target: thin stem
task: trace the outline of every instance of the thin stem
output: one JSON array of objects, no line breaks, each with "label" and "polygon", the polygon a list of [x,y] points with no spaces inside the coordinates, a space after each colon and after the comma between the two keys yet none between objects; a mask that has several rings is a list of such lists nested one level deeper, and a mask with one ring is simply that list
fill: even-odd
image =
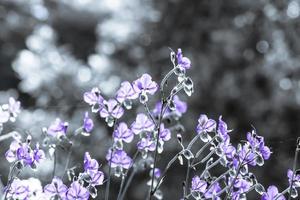
[{"label": "thin stem", "polygon": [[54,158],[53,166],[52,179],[55,177],[56,167],[56,149],[55,149],[54,154],[54,156],[53,160]]},{"label": "thin stem", "polygon": [[[202,173],[200,177],[202,178],[206,172],[215,166],[219,163],[220,163],[220,162],[222,158],[220,158],[218,159],[206,168],[205,169]],[[193,167],[196,165],[192,166]]]},{"label": "thin stem", "polygon": [[294,159],[293,166],[293,171],[292,178],[289,189],[289,193],[288,200],[292,199],[291,198],[291,194],[294,180],[294,177],[297,165],[298,155],[298,154],[300,150],[298,147],[299,143],[298,145],[298,141],[300,144],[300,138],[298,138],[297,142],[297,146],[296,146]]},{"label": "thin stem", "polygon": [[197,140],[200,136],[200,134],[198,134],[191,140],[192,141],[188,144],[187,149],[190,150],[192,146]]},{"label": "thin stem", "polygon": [[149,199],[151,200],[152,197],[154,193],[152,193],[153,186],[154,182],[154,175],[156,166],[158,150],[158,146],[160,131],[160,126],[162,119],[162,115],[164,114],[163,109],[164,111],[164,103],[165,105],[164,99],[162,102],[160,115],[159,116],[159,121],[157,125],[157,129],[158,131],[157,133],[156,144],[154,158],[154,165],[152,171],[151,183],[149,195]]},{"label": "thin stem", "polygon": [[136,173],[136,169],[133,169],[133,170],[129,177],[123,190],[120,198],[121,200],[125,197],[124,196],[126,193],[128,189],[130,184],[131,184],[131,180],[132,181],[135,174]]},{"label": "thin stem", "polygon": [[238,168],[238,169],[234,178],[232,182],[230,183],[229,192],[227,192],[225,199],[226,200],[228,199],[231,194],[231,190],[239,174],[240,170],[243,165],[243,163],[247,157],[249,152],[247,152],[245,156],[242,161],[242,162],[239,163]]},{"label": "thin stem", "polygon": [[[121,180],[125,182],[125,179],[128,175],[129,171],[133,166],[139,153],[139,151],[136,151],[132,159],[132,162],[130,166],[127,170],[125,174],[124,175],[124,181],[123,179]],[[120,195],[123,189],[123,184],[121,184],[121,186],[119,190]]]},{"label": "thin stem", "polygon": [[[110,183],[111,179],[111,170],[112,172],[111,167],[112,169],[111,164],[111,162],[112,156],[114,152],[115,148],[114,150],[114,146],[111,151],[109,162],[109,169],[108,174],[109,174],[106,187],[105,192],[105,200],[108,200],[109,198]],[[114,122],[113,132],[114,132],[116,128],[117,120]],[[113,141],[112,144],[113,146]]]},{"label": "thin stem", "polygon": [[281,197],[286,193],[290,191],[290,187],[287,188],[283,191],[281,193],[277,194],[274,200],[276,200]]},{"label": "thin stem", "polygon": [[118,200],[120,199],[121,193],[125,180],[125,176],[123,174],[122,179],[119,190],[118,194],[117,199]]},{"label": "thin stem", "polygon": [[[111,177],[111,161],[109,163],[109,169],[108,174],[109,174],[106,187],[105,194],[105,200],[108,200],[109,196],[109,192]],[[111,150],[110,159],[112,158],[112,156],[114,149]]]},{"label": "thin stem", "polygon": [[163,90],[164,86],[166,83],[166,82],[170,76],[174,73],[175,69],[175,67],[170,71],[168,72],[161,82],[161,86],[160,84],[161,90]]},{"label": "thin stem", "polygon": [[150,111],[147,103],[144,103],[145,110],[146,110],[148,115],[155,125],[156,127],[157,125],[157,124],[152,114],[151,115],[151,111]]},{"label": "thin stem", "polygon": [[231,169],[228,170],[222,174],[212,182],[208,188],[207,187],[206,191],[209,191],[213,185],[223,178],[225,176],[228,174],[229,174],[230,170]]},{"label": "thin stem", "polygon": [[158,183],[155,187],[152,192],[155,193],[156,191],[160,186],[162,182],[165,177],[167,172],[169,169],[173,164],[181,153],[180,151],[179,153],[178,153],[170,160],[162,174],[159,180],[158,179]]},{"label": "thin stem", "polygon": [[189,183],[189,178],[191,166],[191,162],[192,161],[188,160],[187,172],[186,173],[185,183],[184,186],[185,184],[184,191],[184,198],[186,199],[188,188],[189,184],[188,181]]},{"label": "thin stem", "polygon": [[201,154],[206,148],[207,147],[214,141],[217,136],[216,134],[212,139],[212,140],[208,142],[204,145],[200,148],[202,149],[198,149],[200,150],[196,153],[195,158],[198,158]]},{"label": "thin stem", "polygon": [[68,153],[68,154],[65,166],[64,171],[62,177],[63,179],[68,169],[69,164],[72,152],[72,146],[70,150]]}]

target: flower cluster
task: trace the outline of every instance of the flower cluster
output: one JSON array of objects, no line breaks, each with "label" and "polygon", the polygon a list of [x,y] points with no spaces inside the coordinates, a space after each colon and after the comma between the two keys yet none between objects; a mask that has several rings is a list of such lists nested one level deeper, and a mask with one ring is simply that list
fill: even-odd
[{"label": "flower cluster", "polygon": [[[121,177],[120,187],[117,199],[123,199],[135,173],[139,170],[150,169],[150,180],[146,182],[149,187],[149,198],[163,199],[163,194],[160,188],[170,167],[178,160],[183,165],[186,160],[187,166],[186,178],[183,182],[183,199],[211,199],[215,200],[228,199],[237,200],[246,199],[247,193],[254,190],[261,196],[261,200],[285,200],[284,194],[288,192],[291,198],[298,198],[297,190],[300,186],[300,179],[299,170],[288,170],[287,174],[289,186],[285,191],[279,192],[276,186],[270,186],[266,191],[249,168],[256,166],[263,166],[265,161],[269,159],[272,153],[270,149],[265,143],[264,138],[258,135],[255,130],[247,133],[246,138],[237,144],[232,144],[230,135],[233,131],[229,129],[227,124],[220,115],[218,120],[211,119],[205,114],[200,114],[194,138],[185,146],[181,133],[184,129],[179,120],[187,110],[187,104],[179,98],[178,93],[183,90],[189,97],[193,92],[193,81],[186,75],[186,71],[191,67],[191,61],[182,55],[182,50],[178,49],[176,53],[172,51],[171,56],[173,67],[163,79],[159,87],[149,74],[144,74],[133,82],[124,81],[113,98],[104,98],[99,89],[95,87],[83,95],[84,101],[91,106],[92,113],[96,113],[105,120],[108,126],[113,128],[111,145],[107,152],[106,157],[108,168],[108,178],[104,182],[104,173],[99,170],[99,163],[86,151],[84,155],[83,169],[79,174],[75,173],[77,166],[69,168],[69,156],[63,174],[67,173],[69,180],[68,184],[63,183],[63,176],[59,177],[55,173],[56,156],[53,156],[57,146],[68,151],[70,156],[74,137],[80,134],[88,137],[94,128],[94,123],[88,112],[84,113],[82,123],[73,135],[67,134],[69,123],[58,118],[47,128],[42,129],[45,136],[44,142],[52,139],[51,145],[46,145],[54,163],[52,181],[43,188],[39,180],[31,178],[27,180],[22,180],[17,177],[23,166],[29,166],[35,170],[37,164],[46,158],[44,151],[36,143],[35,148],[31,148],[31,136],[28,136],[25,142],[21,141],[20,137],[15,137],[5,155],[8,162],[12,163],[11,170],[4,193],[7,198],[15,200],[24,199],[51,199],[74,200],[86,200],[97,197],[97,186],[102,185],[106,182],[105,199],[109,199],[109,190],[111,170],[116,177]],[[163,152],[165,143],[171,140],[174,129],[177,134],[177,139],[182,149],[171,159],[163,171],[157,168],[157,157]],[[9,104],[0,106],[0,126],[9,120],[13,121],[19,112],[20,103],[10,97]],[[131,124],[122,119],[125,112],[133,107],[133,102],[136,98],[145,110],[144,112],[139,111]],[[149,107],[149,96],[155,94],[159,88],[161,97],[153,108]],[[169,95],[166,88],[168,80],[174,73],[176,77],[176,85],[169,89]],[[126,152],[127,146],[133,142],[136,148],[136,153],[132,156]],[[227,170],[216,176],[212,169],[217,166]],[[204,142],[203,146],[194,153],[196,142]],[[198,164],[205,164],[205,168],[199,173]],[[195,170],[195,174],[190,181],[191,170]],[[175,126],[170,125],[171,120],[175,120]],[[71,148],[65,148],[66,144],[70,144]]]},{"label": "flower cluster", "polygon": [[[37,179],[31,178],[27,180],[21,180],[17,178],[12,179],[12,183],[5,188],[5,190],[9,199],[17,200],[18,199],[51,199],[74,200],[88,200],[90,196],[94,199],[97,195],[97,191],[95,186],[102,185],[104,180],[104,173],[101,171],[99,171],[99,165],[96,160],[91,158],[87,151],[84,158],[84,172],[79,174],[79,176],[73,178],[73,181],[68,188],[59,177],[53,177],[52,182],[42,187],[40,181]],[[86,187],[84,183],[87,183]]]},{"label": "flower cluster", "polygon": [[[230,134],[231,130],[229,130],[226,121],[225,123],[220,115],[218,123],[214,120],[209,118],[204,114],[199,117],[197,128],[196,128],[198,135],[202,141],[210,145],[211,152],[206,158],[206,168],[200,176],[195,176],[192,180],[191,189],[191,195],[197,199],[202,198],[207,198],[220,199],[224,191],[228,191],[226,195],[232,199],[244,199],[247,193],[251,191],[252,187],[258,190],[261,186],[257,181],[255,177],[248,169],[248,165],[253,166],[262,166],[265,160],[269,159],[271,152],[269,148],[265,145],[263,136],[258,136],[254,130],[250,133],[247,133],[247,141],[240,143],[235,147],[230,141]],[[219,164],[229,169],[218,177],[213,177],[209,172],[210,169]],[[199,155],[198,151],[195,157],[196,159]],[[223,184],[219,180],[226,180]]]},{"label": "flower cluster", "polygon": [[9,150],[6,151],[5,156],[8,162],[13,163],[14,163],[14,165],[18,164],[18,166],[29,166],[34,169],[35,169],[37,164],[41,162],[44,158],[45,160],[45,155],[44,150],[40,149],[39,144],[36,144],[34,149],[32,149],[30,145],[31,143],[31,136],[28,136],[25,142],[21,142],[20,140],[15,139],[10,145]]}]

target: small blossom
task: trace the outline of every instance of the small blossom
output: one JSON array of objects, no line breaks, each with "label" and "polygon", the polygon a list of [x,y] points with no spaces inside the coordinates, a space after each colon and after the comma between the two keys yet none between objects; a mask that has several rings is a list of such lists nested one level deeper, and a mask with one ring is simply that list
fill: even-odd
[{"label": "small blossom", "polygon": [[77,181],[73,182],[67,192],[67,200],[88,200],[89,196],[89,194],[88,190],[84,187]]},{"label": "small blossom", "polygon": [[91,178],[91,181],[89,182],[92,186],[103,185],[104,177],[104,173],[101,171],[97,171],[95,172],[90,172],[89,174]]},{"label": "small blossom", "polygon": [[115,141],[118,140],[125,141],[123,142],[129,143],[133,140],[134,136],[133,132],[129,129],[128,128],[126,124],[127,123],[121,122],[118,126],[113,133],[113,136]]},{"label": "small blossom", "polygon": [[300,175],[298,174],[294,174],[294,177],[293,175],[293,171],[290,169],[288,169],[287,174],[288,179],[290,186],[292,182],[293,179],[293,187],[300,187]]},{"label": "small blossom", "polygon": [[86,112],[84,116],[83,125],[83,127],[84,131],[88,133],[91,132],[94,126],[93,120],[89,117],[88,112]]},{"label": "small blossom", "polygon": [[250,188],[253,185],[250,182],[242,178],[237,178],[234,183],[234,187],[238,189],[239,193],[244,193],[248,192]]},{"label": "small blossom", "polygon": [[228,160],[229,159],[233,159],[234,155],[235,157],[236,152],[236,148],[228,142],[227,142],[228,140],[224,142],[223,141],[220,145],[220,149],[221,147],[222,151]]},{"label": "small blossom", "polygon": [[149,132],[153,131],[155,126],[153,122],[144,114],[143,113],[139,113],[136,118],[136,119],[131,126],[131,130],[132,130],[134,134],[138,134],[145,131],[148,132]]},{"label": "small blossom", "polygon": [[99,167],[99,164],[97,160],[91,158],[90,154],[88,153],[90,152],[85,152],[84,157],[84,170],[87,172],[91,172],[91,171],[93,172],[98,171]]},{"label": "small blossom", "polygon": [[136,93],[139,94],[143,93],[148,94],[148,93],[152,95],[157,91],[158,87],[157,83],[153,81],[152,82],[152,77],[148,74],[143,74],[140,78],[133,82],[133,88]]},{"label": "small blossom", "polygon": [[191,62],[187,57],[183,57],[182,50],[179,48],[177,52],[177,61],[179,66],[185,69],[189,69],[191,66]]},{"label": "small blossom", "polygon": [[50,197],[55,197],[55,196],[59,197],[63,200],[67,199],[66,198],[66,194],[68,190],[68,187],[65,185],[63,183],[61,179],[57,177],[54,177],[52,180],[51,184],[49,184],[44,187],[44,191],[47,196]]},{"label": "small blossom", "polygon": [[[187,106],[186,102],[180,100],[177,94],[173,97],[173,101],[175,108],[174,106],[174,110],[171,110],[168,106],[168,109],[167,107],[164,113],[163,118],[171,116],[180,117],[187,111]],[[161,111],[162,103],[160,100],[159,102],[157,102],[153,111],[153,113],[155,116],[159,116]]]},{"label": "small blossom", "polygon": [[24,199],[28,198],[29,194],[29,187],[25,185],[24,184],[20,179],[16,178],[17,179],[14,179],[9,188],[6,187],[5,189],[7,190],[8,188],[7,194],[8,200],[9,198],[16,199]]},{"label": "small blossom", "polygon": [[171,138],[171,131],[169,129],[165,128],[163,122],[160,126],[160,132],[159,136],[160,140],[164,141],[165,142],[170,140]]},{"label": "small blossom", "polygon": [[106,158],[110,164],[112,168],[119,167],[126,169],[129,169],[130,165],[131,167],[132,160],[127,154],[125,151],[121,150],[113,150],[112,152],[111,148],[108,152],[108,155],[107,153]]},{"label": "small blossom", "polygon": [[205,197],[206,198],[211,199],[218,200],[222,199],[218,196],[217,196],[218,194],[221,190],[221,188],[218,182],[214,183],[211,187],[210,185],[210,189],[206,191],[204,195]]},{"label": "small blossom", "polygon": [[247,136],[247,140],[253,150],[258,152],[262,155],[265,160],[267,160],[269,159],[272,152],[270,151],[269,147],[265,146],[264,139],[262,136],[258,136],[255,131],[252,131],[250,134],[248,131]]},{"label": "small blossom", "polygon": [[141,139],[137,144],[138,149],[141,150],[145,151],[146,152],[151,151],[155,151],[156,147],[156,143],[155,140],[148,135],[148,136]]},{"label": "small blossom", "polygon": [[279,193],[277,187],[275,186],[269,186],[266,193],[265,193],[261,196],[261,200],[285,200],[285,197],[282,195],[281,194],[278,198]]},{"label": "small blossom", "polygon": [[85,92],[83,97],[85,102],[92,106],[96,105],[97,104],[101,105],[103,103],[104,99],[100,94],[100,92],[98,88],[93,88],[91,91],[87,92]]},{"label": "small blossom", "polygon": [[216,122],[212,119],[208,119],[207,115],[203,114],[201,114],[198,120],[197,133],[200,134],[203,132],[211,132],[215,130],[216,128]]},{"label": "small blossom", "polygon": [[16,161],[17,158],[16,153],[16,152],[21,146],[20,142],[14,140],[10,145],[10,146],[9,150],[5,153],[5,156],[8,162],[11,162],[9,163]]},{"label": "small blossom", "polygon": [[219,117],[218,129],[217,131],[219,135],[223,140],[224,141],[229,140],[229,136],[228,133],[232,131],[230,130],[228,130],[227,124],[222,120],[222,116]]},{"label": "small blossom", "polygon": [[53,137],[59,138],[60,136],[64,136],[66,134],[68,126],[70,125],[66,122],[61,121],[58,117],[49,127],[47,131],[47,134]]},{"label": "small blossom", "polygon": [[106,118],[111,117],[117,119],[121,118],[124,113],[124,110],[120,105],[115,99],[111,99],[107,101],[104,101],[104,105],[100,110],[100,115],[102,118]]},{"label": "small blossom", "polygon": [[122,83],[120,89],[117,91],[116,98],[120,103],[122,103],[126,100],[129,99],[127,100],[132,100],[138,98],[138,93],[136,93],[131,84],[127,81],[126,81]]},{"label": "small blossom", "polygon": [[161,175],[161,170],[159,168],[155,168],[154,171],[154,177],[158,179]]},{"label": "small blossom", "polygon": [[207,185],[206,181],[202,180],[201,180],[199,176],[195,176],[192,178],[191,191],[193,191],[203,193],[205,193],[207,186]]},{"label": "small blossom", "polygon": [[40,149],[38,143],[33,151],[33,162],[36,163],[40,163],[40,161],[45,159],[45,155],[44,151]]}]

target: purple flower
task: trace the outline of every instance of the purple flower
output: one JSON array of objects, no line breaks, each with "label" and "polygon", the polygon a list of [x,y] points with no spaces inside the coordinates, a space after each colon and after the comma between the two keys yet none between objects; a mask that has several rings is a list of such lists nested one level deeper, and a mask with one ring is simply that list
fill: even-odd
[{"label": "purple flower", "polygon": [[285,200],[285,197],[282,195],[281,194],[278,198],[279,193],[277,187],[275,186],[269,186],[266,193],[265,193],[261,196],[261,200]]},{"label": "purple flower", "polygon": [[298,174],[294,174],[294,177],[293,175],[293,171],[290,169],[288,169],[287,174],[288,179],[289,183],[290,186],[292,182],[293,179],[293,187],[300,187],[300,175]]},{"label": "purple flower", "polygon": [[198,120],[197,133],[200,134],[203,132],[211,132],[215,130],[216,128],[216,124],[215,120],[211,119],[208,119],[207,115],[203,114],[201,114]]},{"label": "purple flower", "polygon": [[14,140],[10,145],[10,146],[9,150],[5,153],[5,156],[8,162],[11,162],[9,163],[16,161],[17,159],[16,151],[17,153],[17,151],[21,146],[20,142]]},{"label": "purple flower", "polygon": [[127,123],[121,122],[118,126],[113,133],[113,136],[115,141],[119,140],[123,141],[127,143],[129,143],[133,140],[134,136],[133,132],[129,129],[128,128],[126,124]]},{"label": "purple flower", "polygon": [[[164,118],[170,116],[181,117],[187,110],[187,106],[186,102],[180,100],[178,96],[176,94],[173,99],[174,106],[175,106],[174,110],[171,110],[169,107],[167,108],[166,109],[163,116]],[[157,102],[153,111],[153,114],[156,116],[160,115],[162,103],[160,100],[159,102]]]},{"label": "purple flower", "polygon": [[148,132],[149,132],[153,131],[155,126],[153,122],[144,114],[143,113],[139,113],[136,118],[136,120],[132,123],[131,128],[134,134],[138,134],[145,131]]},{"label": "purple flower", "polygon": [[47,134],[53,137],[55,137],[59,138],[60,136],[64,136],[66,134],[68,126],[70,125],[66,122],[61,121],[58,117],[49,127],[47,131]]},{"label": "purple flower", "polygon": [[96,105],[96,104],[100,105],[102,104],[104,99],[100,94],[100,92],[98,88],[93,88],[91,91],[87,92],[85,92],[83,97],[85,102],[92,106]]},{"label": "purple flower", "polygon": [[141,150],[145,151],[146,152],[151,151],[155,151],[156,147],[155,140],[148,135],[148,136],[141,139],[137,144],[138,149]]},{"label": "purple flower", "polygon": [[165,128],[163,122],[160,126],[160,132],[159,137],[161,141],[165,142],[170,140],[171,138],[171,133],[169,129]]},{"label": "purple flower", "polygon": [[55,196],[59,197],[63,200],[67,199],[66,198],[66,194],[68,190],[68,187],[65,185],[63,183],[61,179],[57,177],[54,177],[52,180],[51,184],[46,185],[44,188],[44,193],[49,197],[55,197]]},{"label": "purple flower", "polygon": [[211,198],[215,200],[219,200],[222,199],[218,196],[217,196],[218,194],[221,190],[221,188],[218,182],[214,183],[211,187],[210,185],[210,189],[206,191],[204,195],[206,199],[207,198],[209,199]]},{"label": "purple flower", "polygon": [[88,153],[90,152],[85,152],[84,157],[84,170],[87,172],[93,171],[92,172],[98,171],[99,167],[99,165],[97,161],[97,160],[91,158],[90,154]]},{"label": "purple flower", "polygon": [[223,141],[220,145],[220,149],[221,147],[222,151],[228,159],[233,159],[233,156],[234,158],[236,152],[236,148],[228,142],[227,142],[228,140],[224,142]]},{"label": "purple flower", "polygon": [[191,187],[191,191],[199,192],[201,193],[205,193],[207,186],[207,185],[206,181],[202,180],[201,180],[199,176],[194,176],[192,179]]},{"label": "purple flower", "polygon": [[23,161],[24,164],[27,165],[32,165],[33,161],[34,163],[33,157],[33,153],[31,149],[28,145],[29,144],[24,143],[19,147],[21,148],[18,148],[16,152],[17,158],[18,160]]},{"label": "purple flower", "polygon": [[187,57],[183,57],[182,52],[183,51],[179,48],[177,52],[177,61],[179,66],[185,69],[189,69],[191,66],[191,62]]},{"label": "purple flower", "polygon": [[152,95],[157,91],[158,87],[157,83],[153,81],[152,82],[152,77],[148,74],[143,74],[140,78],[133,82],[133,88],[136,93],[139,94],[143,93],[146,94],[148,93]]},{"label": "purple flower", "polygon": [[88,132],[87,133],[91,132],[94,126],[93,120],[89,117],[88,112],[85,112],[83,123],[83,127],[84,131]]},{"label": "purple flower", "polygon": [[220,116],[219,119],[218,127],[218,131],[217,131],[219,135],[223,140],[224,141],[229,140],[229,136],[228,133],[232,131],[230,130],[228,130],[227,124],[222,120],[222,116]]},{"label": "purple flower", "polygon": [[44,151],[40,149],[38,143],[33,151],[33,162],[36,163],[40,163],[41,160],[45,159],[45,155]]},{"label": "purple flower", "polygon": [[235,160],[234,164],[236,168],[237,168],[239,164],[249,164],[253,166],[256,166],[257,162],[256,161],[257,156],[256,152],[253,151],[247,144],[243,145],[240,151],[236,153],[239,155],[237,155],[239,160]]},{"label": "purple flower", "polygon": [[[235,180],[234,187],[237,188],[240,193],[244,193],[248,191],[249,191],[249,190],[252,185],[251,183],[246,180],[242,178],[238,178]],[[230,182],[232,182],[231,180]]]},{"label": "purple flower", "polygon": [[91,181],[89,182],[92,186],[103,185],[104,177],[104,173],[101,171],[97,171],[95,172],[90,172],[89,174],[91,178]]},{"label": "purple flower", "polygon": [[103,118],[107,118],[111,117],[117,119],[121,118],[124,113],[124,110],[120,105],[115,99],[109,99],[108,101],[104,101],[104,105],[100,110],[100,116]]},{"label": "purple flower", "polygon": [[87,189],[82,186],[79,182],[75,181],[76,182],[73,182],[67,192],[67,200],[88,200],[89,196],[89,193]]},{"label": "purple flower", "polygon": [[120,89],[117,91],[116,98],[120,103],[122,103],[126,100],[128,99],[131,100],[138,98],[138,93],[136,93],[131,84],[127,81],[126,81],[122,83]]},{"label": "purple flower", "polygon": [[269,159],[272,152],[270,151],[269,147],[265,146],[264,142],[264,138],[262,136],[258,136],[255,131],[252,131],[250,134],[248,131],[247,136],[247,140],[253,150],[255,151],[259,150],[257,151],[262,155],[265,160],[267,160]]},{"label": "purple flower", "polygon": [[132,159],[128,156],[126,152],[122,150],[112,150],[110,149],[107,154],[106,157],[106,158],[110,164],[112,168],[120,167],[125,169],[129,169],[131,165],[132,161]]},{"label": "purple flower", "polygon": [[[7,194],[8,199],[12,198],[13,199],[27,199],[29,195],[29,187],[25,185],[24,184],[20,179],[17,178],[13,180],[13,181],[8,189]],[[8,187],[4,188],[7,189],[7,188]]]},{"label": "purple flower", "polygon": [[[161,175],[161,170],[159,168],[155,168],[154,171],[154,177],[158,179]],[[152,171],[149,172],[152,174]]]}]

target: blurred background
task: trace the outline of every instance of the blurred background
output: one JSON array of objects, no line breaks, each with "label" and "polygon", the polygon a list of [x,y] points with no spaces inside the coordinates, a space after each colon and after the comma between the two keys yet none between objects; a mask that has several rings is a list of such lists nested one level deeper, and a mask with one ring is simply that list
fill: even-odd
[{"label": "blurred background", "polygon": [[[91,109],[82,100],[83,93],[98,85],[105,97],[112,97],[123,80],[133,81],[144,72],[150,73],[155,81],[159,81],[171,67],[168,46],[174,49],[182,48],[184,55],[191,59],[192,67],[188,73],[194,81],[194,93],[191,98],[181,97],[188,102],[189,110],[181,120],[186,129],[183,140],[187,141],[193,137],[199,114],[205,113],[210,117],[217,119],[221,114],[233,132],[234,140],[244,139],[247,132],[254,126],[259,134],[264,136],[273,153],[263,168],[254,169],[260,182],[266,186],[275,184],[283,191],[287,186],[286,170],[292,167],[296,139],[300,134],[300,20],[300,0],[224,0],[171,0],[167,1],[149,0],[0,0],[0,103],[6,103],[9,96],[14,96],[22,102],[23,111],[16,123],[5,128],[2,134],[14,129],[23,134],[31,133],[36,143],[42,140],[41,127],[47,127],[57,116],[70,123],[70,130],[74,130],[80,126],[84,111]],[[75,143],[76,151],[72,154],[71,165],[82,162],[84,151],[90,151],[93,156],[103,163],[111,131],[99,117],[95,115],[96,128],[90,137],[82,137]],[[185,168],[176,165],[171,171],[162,188],[166,199],[177,198],[181,195],[181,181],[184,177]],[[128,200],[143,199],[146,183],[148,179],[147,173],[136,175],[133,187],[129,189]],[[7,140],[1,143],[0,173],[2,181],[6,184],[9,167],[3,156],[11,141]],[[50,182],[52,161],[44,163],[34,175],[45,182]],[[172,157],[178,150],[178,145],[170,143],[164,152],[165,156]],[[64,156],[60,156],[57,168],[63,170]],[[112,190],[118,190],[118,182],[115,178]],[[32,171],[22,173],[23,178],[32,175]],[[134,113],[126,115],[129,121],[133,121]],[[166,161],[160,160],[159,166],[164,168]],[[254,193],[253,199],[258,198]],[[101,188],[100,195],[104,192]]]}]

